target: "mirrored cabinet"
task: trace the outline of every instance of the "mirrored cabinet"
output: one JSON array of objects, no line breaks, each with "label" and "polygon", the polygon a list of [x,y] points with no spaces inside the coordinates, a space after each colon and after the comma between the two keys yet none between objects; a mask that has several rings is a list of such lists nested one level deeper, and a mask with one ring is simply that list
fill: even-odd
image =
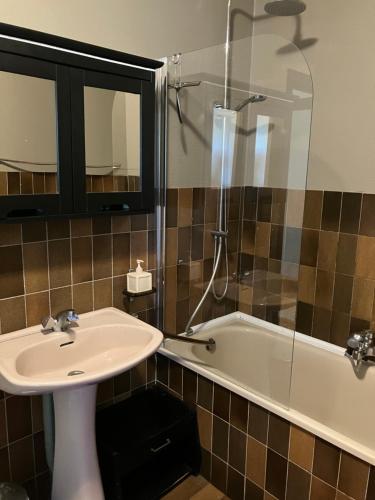
[{"label": "mirrored cabinet", "polygon": [[155,96],[155,70],[163,63],[0,23],[0,93],[1,97],[0,144],[0,221],[65,215],[80,216],[104,213],[141,213],[152,211],[154,206]]}]

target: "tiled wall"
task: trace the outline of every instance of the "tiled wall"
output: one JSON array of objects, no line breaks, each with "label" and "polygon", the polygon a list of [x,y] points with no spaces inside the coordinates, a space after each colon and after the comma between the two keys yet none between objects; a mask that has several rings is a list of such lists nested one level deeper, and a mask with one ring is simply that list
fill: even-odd
[{"label": "tiled wall", "polygon": [[[211,231],[216,229],[217,205],[218,189],[208,188],[184,188],[182,189],[169,189],[167,193],[166,232],[166,270],[165,329],[171,333],[182,332],[191,314],[194,310],[212,273],[214,246]],[[232,276],[237,270],[237,262],[239,253],[240,213],[242,189],[234,188],[227,191],[228,207],[229,216],[228,225],[229,236],[228,241],[228,260],[230,279],[229,288],[226,298],[218,303],[209,295],[196,319],[195,324],[235,311],[237,307],[238,286]],[[223,263],[218,273],[218,278],[223,278],[224,272]],[[219,279],[218,292],[222,289],[223,285]]]},{"label": "tiled wall", "polygon": [[202,474],[232,500],[269,500],[273,499],[302,500],[373,500],[375,496],[375,468],[332,445],[252,403],[201,376],[158,354],[157,363],[157,381],[174,394],[196,408],[198,419],[202,452]]},{"label": "tiled wall", "polygon": [[[0,172],[0,195],[35,194],[58,193],[57,182],[57,178],[56,173],[14,172]],[[125,192],[139,191],[140,187],[140,176],[94,175],[86,175],[86,184],[87,192],[110,192],[127,191]]]},{"label": "tiled wall", "polygon": [[[2,334],[28,326],[40,324],[42,317],[72,306],[80,313],[109,306],[114,306],[138,314],[140,318],[151,323],[155,323],[154,295],[137,298],[132,304],[124,300],[122,293],[126,283],[125,274],[138,257],[144,260],[146,268],[155,270],[155,226],[153,214],[140,216],[105,217],[90,219],[57,219],[46,222],[31,222],[23,224],[0,225],[0,314]],[[31,499],[46,500],[50,498],[50,478],[45,461],[41,398],[5,395],[0,390],[0,481],[13,480],[26,486]],[[148,382],[153,383],[155,378],[154,358],[150,358],[130,371],[100,384],[98,391],[98,404],[109,404]]]},{"label": "tiled wall", "polygon": [[[242,238],[242,272],[254,268],[249,277],[241,280],[240,293],[240,309],[267,320],[294,328],[298,331],[343,347],[350,332],[373,326],[375,278],[375,195],[369,194],[311,191],[305,193],[291,190],[245,188]],[[297,300],[297,311],[295,323],[293,310]],[[284,316],[287,309],[291,312]]]},{"label": "tiled wall", "polygon": [[[375,280],[375,195],[354,193],[291,190],[247,187],[228,190],[229,206],[229,266],[230,286],[226,299],[219,303],[209,294],[196,323],[238,310],[344,347],[349,332],[371,327],[375,316],[374,300]],[[213,253],[213,242],[211,231],[216,228],[216,210],[218,190],[210,188],[168,189],[167,198],[166,268],[166,329],[171,332],[182,332],[212,273]],[[222,278],[224,269],[222,263],[220,273]]]},{"label": "tiled wall", "polygon": [[86,175],[86,186],[87,192],[132,192],[140,190],[140,176],[108,175]]}]

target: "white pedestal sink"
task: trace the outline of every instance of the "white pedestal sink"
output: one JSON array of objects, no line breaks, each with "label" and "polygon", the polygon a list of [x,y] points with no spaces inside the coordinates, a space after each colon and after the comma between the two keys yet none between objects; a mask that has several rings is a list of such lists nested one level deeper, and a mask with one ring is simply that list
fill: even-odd
[{"label": "white pedestal sink", "polygon": [[95,435],[95,408],[97,383],[131,368],[155,352],[163,340],[161,332],[137,319],[114,308],[108,308],[81,315],[79,325],[68,332],[58,332],[44,335],[37,326],[8,334],[0,339],[0,388],[8,393],[26,395],[48,393],[53,392],[55,411],[55,451],[52,500],[104,500],[103,492],[97,458]]}]

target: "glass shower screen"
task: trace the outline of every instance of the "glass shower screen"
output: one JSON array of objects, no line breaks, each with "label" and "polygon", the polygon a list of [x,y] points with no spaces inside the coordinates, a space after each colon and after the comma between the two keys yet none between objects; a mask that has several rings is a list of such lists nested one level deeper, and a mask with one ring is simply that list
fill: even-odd
[{"label": "glass shower screen", "polygon": [[[216,339],[216,352],[209,352],[204,347],[172,341],[167,348],[238,385],[288,407],[298,289],[297,284],[299,269],[312,106],[312,81],[306,61],[297,47],[284,54],[279,48],[291,43],[275,35],[260,35],[231,42],[228,72],[225,76],[225,45],[215,46],[169,58],[168,118],[167,181],[165,280],[165,330],[170,333],[182,334],[193,315],[193,339],[212,337]],[[225,89],[228,96],[228,107],[224,107]]]}]

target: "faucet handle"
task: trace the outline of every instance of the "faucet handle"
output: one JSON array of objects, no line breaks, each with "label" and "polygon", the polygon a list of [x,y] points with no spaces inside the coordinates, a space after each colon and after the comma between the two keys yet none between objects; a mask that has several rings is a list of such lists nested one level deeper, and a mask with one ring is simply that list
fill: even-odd
[{"label": "faucet handle", "polygon": [[358,332],[353,334],[347,339],[347,343],[346,341],[348,347],[355,350],[359,349],[363,343],[365,339],[364,335],[362,332]]},{"label": "faucet handle", "polygon": [[56,320],[51,316],[47,316],[43,318],[42,318],[41,322],[43,329],[42,327],[42,332],[46,333],[52,330],[54,330],[54,328],[56,324]]},{"label": "faucet handle", "polygon": [[73,322],[79,320],[79,316],[78,315],[75,311],[74,309],[67,309],[69,310],[64,310],[56,314],[56,319],[57,321],[62,318],[70,322]]}]

